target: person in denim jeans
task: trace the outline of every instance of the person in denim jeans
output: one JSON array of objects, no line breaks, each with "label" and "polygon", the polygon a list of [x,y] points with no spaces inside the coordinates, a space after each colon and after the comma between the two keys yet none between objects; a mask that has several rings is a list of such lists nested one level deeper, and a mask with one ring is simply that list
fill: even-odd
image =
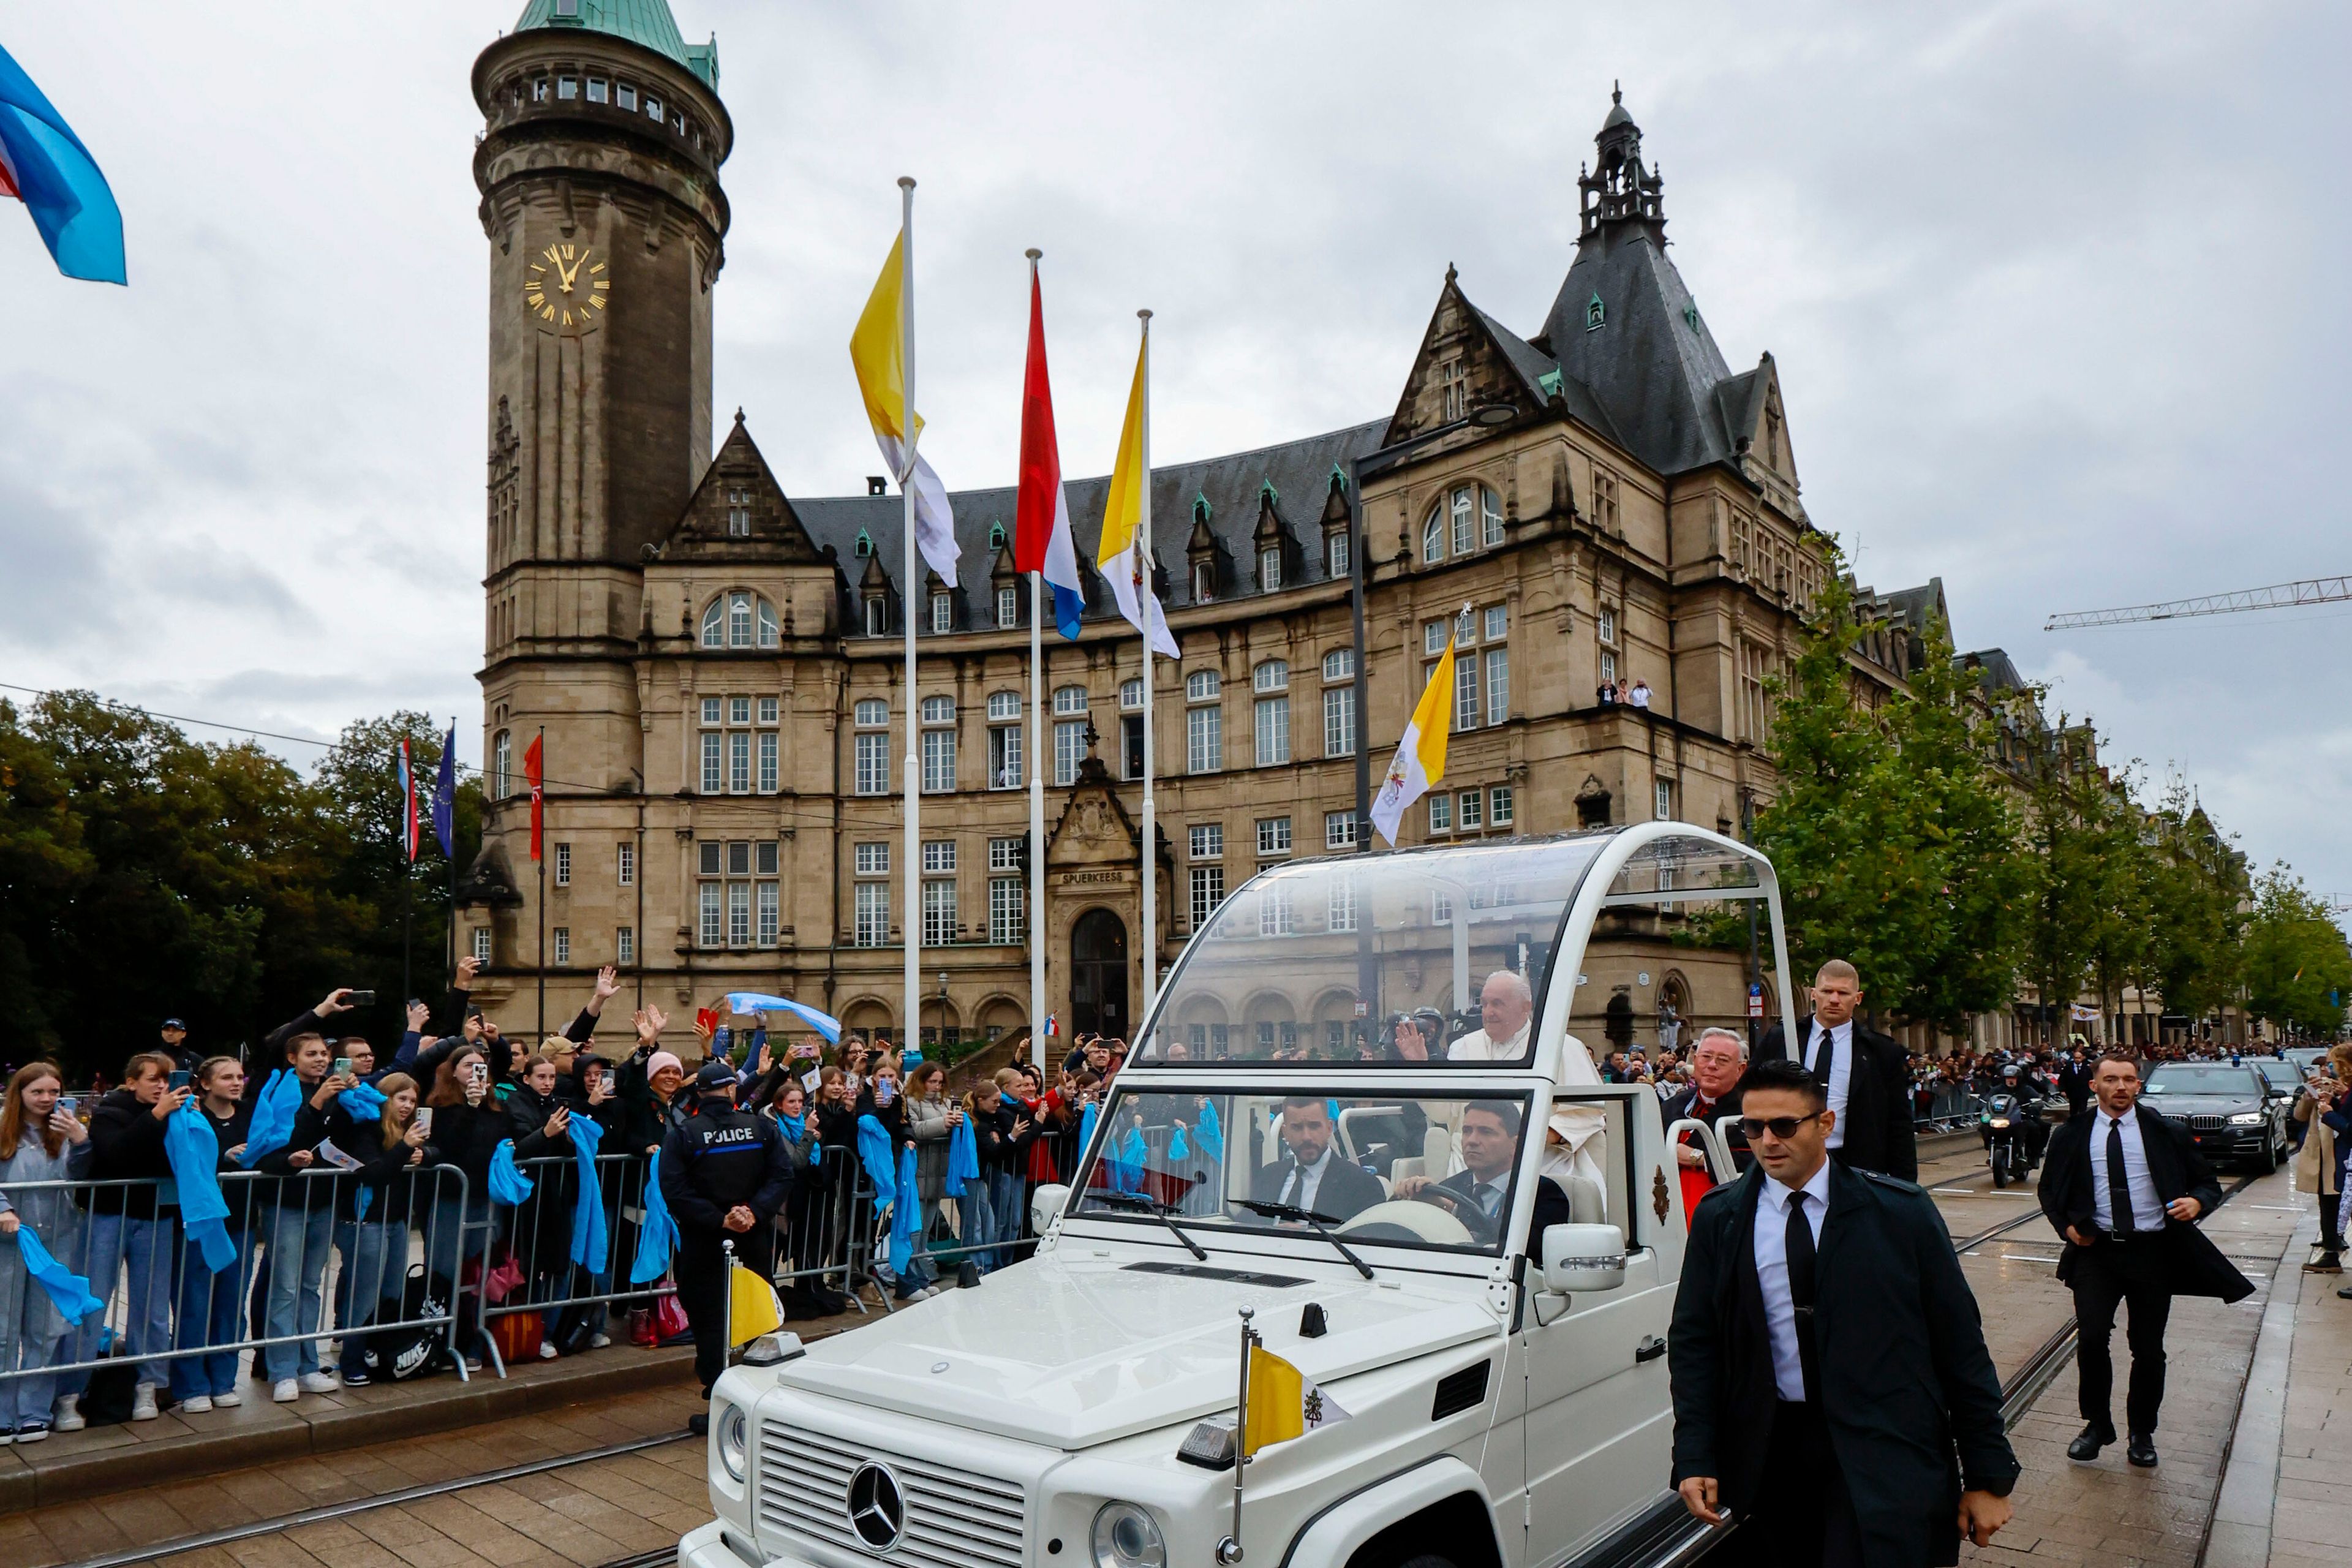
[{"label": "person in denim jeans", "polygon": [[81,1226],[79,1213],[66,1189],[10,1193],[12,1184],[85,1180],[94,1153],[88,1131],[72,1113],[60,1109],[61,1077],[55,1065],[36,1061],[14,1074],[0,1109],[0,1441],[32,1442],[47,1437],[57,1376],[38,1370],[61,1360],[72,1329],[23,1265],[18,1237],[29,1231],[58,1257],[72,1258]]},{"label": "person in denim jeans", "polygon": [[269,1342],[259,1351],[276,1403],[291,1403],[303,1393],[330,1393],[341,1385],[320,1368],[317,1338],[322,1320],[322,1288],[335,1211],[337,1172],[331,1162],[320,1162],[319,1152],[327,1142],[328,1112],[338,1094],[356,1085],[355,1078],[329,1072],[331,1047],[321,1034],[305,1031],[286,1039],[286,1064],[309,1093],[297,1112],[288,1143],[260,1158],[257,1169],[278,1179],[269,1226],[269,1283],[265,1329]]},{"label": "person in denim jeans", "polygon": [[[103,1097],[93,1112],[89,1131],[95,1151],[90,1168],[93,1182],[123,1181],[130,1184],[95,1187],[89,1194],[89,1217],[82,1261],[92,1295],[110,1304],[119,1278],[128,1274],[122,1334],[130,1354],[138,1357],[131,1420],[152,1420],[158,1415],[157,1392],[167,1384],[173,1305],[177,1201],[164,1145],[164,1128],[190,1091],[169,1084],[175,1068],[172,1058],[159,1052],[135,1055],[125,1067],[124,1086]],[[55,1426],[70,1431],[83,1424],[78,1403],[92,1374],[88,1367],[61,1375]],[[75,1346],[76,1361],[94,1361],[107,1314],[94,1312],[81,1324]]]},{"label": "person in denim jeans", "polygon": [[218,1143],[223,1197],[229,1208],[225,1224],[237,1260],[217,1273],[207,1267],[201,1246],[184,1237],[181,1252],[176,1350],[201,1352],[178,1355],[170,1365],[170,1385],[181,1414],[197,1414],[242,1405],[237,1386],[240,1312],[251,1256],[250,1222],[256,1183],[245,1175],[236,1157],[244,1151],[252,1109],[242,1100],[246,1073],[236,1057],[215,1057],[203,1061],[194,1073],[199,1108]]},{"label": "person in denim jeans", "polygon": [[372,1380],[364,1363],[368,1335],[357,1331],[361,1324],[398,1321],[404,1310],[411,1213],[417,1201],[415,1170],[438,1161],[426,1145],[426,1125],[416,1118],[418,1086],[404,1073],[391,1073],[376,1083],[386,1099],[379,1122],[359,1123],[345,1117],[337,1127],[350,1141],[349,1152],[363,1162],[342,1181],[337,1205],[336,1245],[345,1262],[338,1281],[336,1320],[343,1333],[340,1372],[345,1386],[364,1385]]},{"label": "person in denim jeans", "polygon": [[906,1136],[915,1149],[917,1160],[918,1221],[909,1265],[900,1281],[897,1295],[902,1300],[920,1299],[938,1290],[938,1266],[930,1252],[930,1239],[940,1221],[950,1136],[964,1121],[963,1110],[944,1092],[944,1069],[938,1063],[921,1063],[908,1074],[904,1125]]}]

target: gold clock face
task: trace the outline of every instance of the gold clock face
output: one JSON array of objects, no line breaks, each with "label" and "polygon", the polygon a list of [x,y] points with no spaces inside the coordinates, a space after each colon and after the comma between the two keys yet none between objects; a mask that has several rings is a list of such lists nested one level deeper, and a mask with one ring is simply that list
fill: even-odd
[{"label": "gold clock face", "polygon": [[525,310],[544,331],[575,334],[595,330],[607,308],[611,287],[607,262],[589,246],[561,242],[548,246],[540,257],[528,263],[523,292]]}]

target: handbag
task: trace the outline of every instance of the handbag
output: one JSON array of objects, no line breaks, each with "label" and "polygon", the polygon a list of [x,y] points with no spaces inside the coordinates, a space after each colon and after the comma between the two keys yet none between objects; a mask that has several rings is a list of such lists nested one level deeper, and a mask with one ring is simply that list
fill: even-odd
[{"label": "handbag", "polygon": [[482,1280],[481,1290],[486,1300],[494,1305],[503,1303],[508,1297],[527,1283],[527,1278],[521,1267],[512,1255],[509,1254],[487,1273]]},{"label": "handbag", "polygon": [[503,1363],[510,1367],[538,1358],[542,1334],[541,1314],[534,1310],[523,1310],[499,1316],[490,1322],[490,1335]]},{"label": "handbag", "polygon": [[692,1331],[682,1304],[674,1293],[657,1298],[653,1309],[655,1343],[664,1347],[692,1342]]}]

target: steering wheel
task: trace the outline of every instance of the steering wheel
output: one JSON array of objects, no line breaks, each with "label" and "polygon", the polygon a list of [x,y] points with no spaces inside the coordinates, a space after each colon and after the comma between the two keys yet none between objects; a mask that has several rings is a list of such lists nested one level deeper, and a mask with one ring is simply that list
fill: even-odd
[{"label": "steering wheel", "polygon": [[1500,1227],[1496,1220],[1487,1215],[1476,1203],[1466,1196],[1433,1183],[1419,1189],[1409,1201],[1434,1205],[1463,1226],[1474,1240],[1482,1245],[1498,1238]]},{"label": "steering wheel", "polygon": [[1444,1208],[1408,1199],[1390,1199],[1368,1207],[1334,1230],[1337,1235],[1365,1239],[1449,1246],[1469,1245],[1476,1241],[1467,1226]]}]

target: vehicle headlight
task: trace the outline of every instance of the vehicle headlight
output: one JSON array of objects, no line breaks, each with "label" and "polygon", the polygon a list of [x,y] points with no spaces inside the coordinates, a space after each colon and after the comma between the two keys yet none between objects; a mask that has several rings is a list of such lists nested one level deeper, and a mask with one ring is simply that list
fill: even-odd
[{"label": "vehicle headlight", "polygon": [[729,1404],[719,1412],[715,1424],[715,1446],[720,1463],[732,1479],[740,1485],[747,1479],[749,1427],[748,1418],[743,1405]]},{"label": "vehicle headlight", "polygon": [[1091,1535],[1092,1554],[1097,1568],[1166,1568],[1167,1553],[1162,1533],[1155,1519],[1146,1509],[1129,1502],[1115,1500],[1104,1504],[1095,1517]]},{"label": "vehicle headlight", "polygon": [[1990,1125],[1995,1130],[2006,1129],[2011,1125],[2009,1118],[1998,1118],[1990,1121]]},{"label": "vehicle headlight", "polygon": [[2233,1114],[2230,1118],[2231,1124],[2235,1125],[2248,1126],[2260,1124],[2267,1118],[2264,1112],[2256,1111]]}]

